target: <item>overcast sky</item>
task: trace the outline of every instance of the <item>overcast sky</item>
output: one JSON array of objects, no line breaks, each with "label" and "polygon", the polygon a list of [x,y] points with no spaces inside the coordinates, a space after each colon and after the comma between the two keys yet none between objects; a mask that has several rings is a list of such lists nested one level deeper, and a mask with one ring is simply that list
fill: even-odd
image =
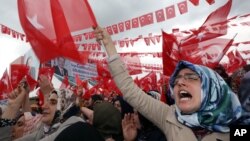
[{"label": "overcast sky", "polygon": [[[181,30],[188,29],[200,26],[204,21],[209,13],[210,13],[215,9],[221,6],[227,2],[227,0],[215,0],[215,4],[211,5],[207,4],[205,0],[200,0],[200,6],[193,6],[188,0],[188,13],[183,15],[179,14],[177,6],[176,6],[178,2],[182,2],[184,0],[88,0],[91,6],[96,17],[98,23],[102,26],[106,26],[132,19],[132,18],[141,16],[150,12],[153,12],[160,9],[163,9],[173,4],[175,5],[176,11],[176,17],[170,20],[164,21],[166,22],[157,23],[144,27],[130,30],[117,35],[112,36],[113,39],[134,38],[140,35],[146,35],[149,33],[160,34],[161,30],[169,31],[173,28],[180,28]],[[0,54],[0,76],[7,66],[12,61],[19,56],[24,54],[30,48],[28,44],[22,42],[5,35],[0,34],[0,45],[1,49]],[[0,0],[0,23],[18,31],[23,33],[18,17],[16,0]],[[250,2],[247,0],[238,1],[240,0],[233,0],[233,5],[230,14],[229,18],[236,15],[242,15],[250,13]],[[146,46],[142,46],[137,48],[133,47],[128,49],[128,51],[138,50],[137,51],[143,50]],[[149,47],[149,49],[159,51],[162,49],[158,44],[157,47]],[[249,31],[244,37],[250,37]]]}]

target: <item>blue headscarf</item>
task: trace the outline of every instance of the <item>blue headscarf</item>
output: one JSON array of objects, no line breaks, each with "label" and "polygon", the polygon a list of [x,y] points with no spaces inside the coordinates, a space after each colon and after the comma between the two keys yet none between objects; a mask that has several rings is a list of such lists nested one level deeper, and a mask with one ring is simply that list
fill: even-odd
[{"label": "blue headscarf", "polygon": [[174,81],[180,70],[185,69],[183,68],[188,68],[197,73],[201,79],[201,105],[200,109],[196,112],[188,115],[181,113],[180,109],[176,105],[176,113],[178,121],[185,125],[189,127],[201,127],[211,131],[221,132],[225,133],[230,131],[229,125],[237,120],[241,115],[242,109],[239,100],[226,83],[221,76],[220,76],[214,71],[209,68],[200,65],[196,65],[186,61],[180,61],[170,79],[170,90],[173,95]]}]

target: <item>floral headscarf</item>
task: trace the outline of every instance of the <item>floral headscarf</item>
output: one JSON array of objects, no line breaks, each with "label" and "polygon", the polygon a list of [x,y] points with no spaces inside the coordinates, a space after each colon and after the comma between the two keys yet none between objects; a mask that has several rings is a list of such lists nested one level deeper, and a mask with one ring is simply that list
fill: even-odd
[{"label": "floral headscarf", "polygon": [[185,69],[183,68],[188,68],[197,73],[201,79],[201,105],[200,109],[196,112],[190,115],[186,115],[181,113],[180,109],[176,105],[176,113],[178,121],[185,125],[189,127],[201,127],[211,131],[222,132],[230,132],[229,125],[237,120],[241,115],[242,109],[239,101],[237,97],[231,90],[221,76],[220,76],[214,71],[204,66],[196,65],[186,61],[180,61],[170,79],[170,90],[173,95],[174,81],[180,70]]}]

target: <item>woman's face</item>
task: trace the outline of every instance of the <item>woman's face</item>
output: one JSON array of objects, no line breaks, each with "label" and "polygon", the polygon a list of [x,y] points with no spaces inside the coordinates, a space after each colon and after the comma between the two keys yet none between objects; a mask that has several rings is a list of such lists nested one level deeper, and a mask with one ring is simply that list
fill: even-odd
[{"label": "woman's face", "polygon": [[21,116],[18,120],[16,124],[14,125],[12,135],[14,140],[15,139],[22,137],[24,132],[25,121],[24,116]]},{"label": "woman's face", "polygon": [[195,112],[200,109],[201,103],[201,81],[198,75],[193,71],[187,68],[183,69],[178,73],[178,74],[175,79],[174,91],[175,100],[176,104],[183,114],[190,114]]},{"label": "woman's face", "polygon": [[116,107],[121,113],[121,105],[119,100],[116,100],[114,103],[114,107]]}]

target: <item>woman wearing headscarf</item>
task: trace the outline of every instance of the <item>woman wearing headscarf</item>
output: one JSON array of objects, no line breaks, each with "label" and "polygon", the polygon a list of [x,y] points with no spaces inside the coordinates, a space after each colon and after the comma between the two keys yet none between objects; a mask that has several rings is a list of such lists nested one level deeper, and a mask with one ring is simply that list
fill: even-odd
[{"label": "woman wearing headscarf", "polygon": [[145,94],[140,88],[135,85],[124,64],[120,58],[113,43],[111,38],[105,30],[99,27],[95,27],[95,35],[98,42],[103,44],[109,57],[108,62],[110,72],[117,86],[123,94],[125,100],[147,118],[162,130],[168,141],[202,140],[203,141],[207,140],[211,141],[216,140],[229,140],[229,125],[237,120],[241,115],[242,108],[236,95],[231,90],[223,79],[215,72],[209,68],[184,61],[180,61],[170,79],[170,87],[171,93],[174,97],[175,101],[175,105],[169,106]]}]

